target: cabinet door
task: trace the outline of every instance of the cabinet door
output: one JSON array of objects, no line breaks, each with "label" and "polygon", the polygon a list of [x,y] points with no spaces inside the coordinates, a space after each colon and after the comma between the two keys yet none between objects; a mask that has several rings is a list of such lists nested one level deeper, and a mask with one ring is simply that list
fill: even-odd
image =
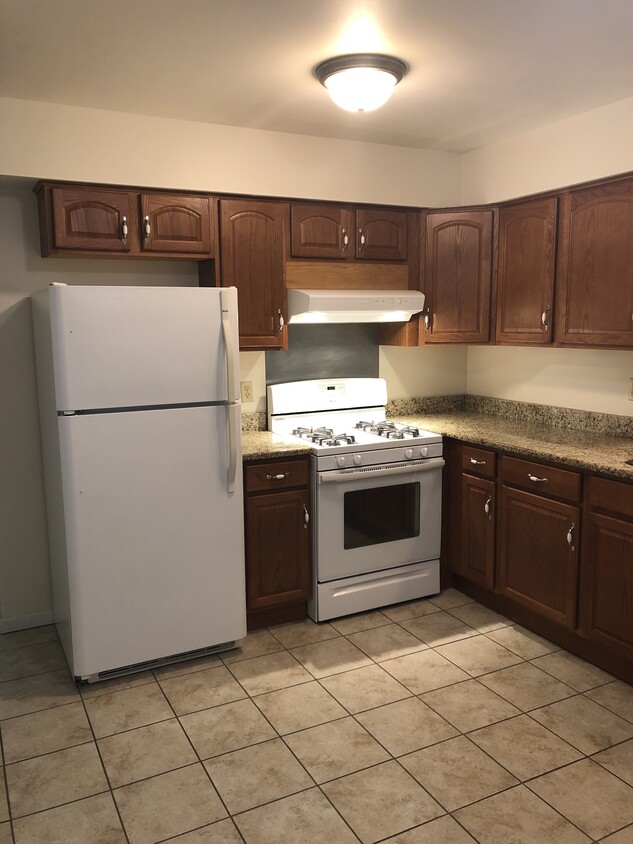
[{"label": "cabinet door", "polygon": [[492,211],[459,211],[427,214],[425,230],[426,234],[424,272],[421,290],[426,294],[425,325],[425,343],[487,343],[489,338],[493,216]]},{"label": "cabinet door", "polygon": [[462,475],[462,554],[460,575],[491,590],[494,586],[494,541],[495,531],[494,508],[495,486],[494,482],[466,474]]},{"label": "cabinet door", "polygon": [[238,299],[240,347],[267,349],[284,347],[286,340],[284,325],[286,311],[286,294],[284,280],[284,204],[280,203],[245,200],[220,200],[221,269],[223,286],[235,286],[238,290]]},{"label": "cabinet door", "polygon": [[579,520],[579,508],[540,496],[503,486],[502,491],[499,557],[499,583],[501,593],[525,605],[536,612],[570,628],[575,627],[578,557],[577,545]]},{"label": "cabinet door", "polygon": [[52,192],[54,239],[55,247],[73,250],[95,250],[117,252],[129,252],[131,248],[132,205],[129,193],[80,187],[75,188],[53,187]]},{"label": "cabinet door", "polygon": [[246,497],[246,546],[247,602],[248,609],[252,610],[305,600],[309,597],[311,582],[310,555],[310,530],[305,518],[309,505],[309,492],[304,489]]},{"label": "cabinet door", "polygon": [[141,194],[141,242],[143,251],[152,252],[165,252],[202,254],[207,256],[211,253],[212,233],[211,224],[210,201],[208,197],[167,194]]},{"label": "cabinet door", "polygon": [[557,272],[557,298],[555,336],[562,343],[588,345],[633,346],[633,179],[608,185],[570,192],[562,196],[560,213],[561,223]]},{"label": "cabinet door", "polygon": [[589,576],[588,600],[585,609],[587,617],[587,634],[589,638],[614,650],[633,660],[633,522],[596,513],[590,513],[589,518],[586,559]]},{"label": "cabinet door", "polygon": [[350,219],[351,215],[347,207],[309,204],[311,205],[291,205],[291,253],[293,257],[332,258],[343,260],[347,258],[350,250],[350,236],[351,232]]},{"label": "cabinet door", "polygon": [[365,260],[390,261],[405,261],[407,257],[407,212],[376,209],[356,209],[355,258]]},{"label": "cabinet door", "polygon": [[557,199],[553,197],[501,208],[499,216],[499,251],[496,338],[497,343],[544,345],[550,343],[552,339],[556,220],[557,212]]}]

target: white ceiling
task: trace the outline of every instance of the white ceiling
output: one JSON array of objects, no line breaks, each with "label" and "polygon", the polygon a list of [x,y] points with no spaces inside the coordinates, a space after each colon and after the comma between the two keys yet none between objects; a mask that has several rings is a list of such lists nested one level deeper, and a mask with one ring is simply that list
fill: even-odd
[{"label": "white ceiling", "polygon": [[[246,127],[425,148],[462,151],[633,96],[633,0],[313,0],[0,0],[0,96]],[[383,110],[352,115],[337,109],[311,73],[319,61],[342,52],[380,51],[398,55],[411,69]]]}]

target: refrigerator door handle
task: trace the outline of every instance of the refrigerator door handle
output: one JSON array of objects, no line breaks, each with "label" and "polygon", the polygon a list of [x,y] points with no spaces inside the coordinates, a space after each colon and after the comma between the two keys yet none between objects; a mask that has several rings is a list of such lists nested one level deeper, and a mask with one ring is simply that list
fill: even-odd
[{"label": "refrigerator door handle", "polygon": [[239,404],[226,405],[227,416],[228,432],[229,458],[227,474],[227,489],[230,494],[235,492],[235,488],[237,472],[238,444],[240,440],[241,418],[241,408]]},{"label": "refrigerator door handle", "polygon": [[232,298],[236,296],[236,288],[220,288],[220,298],[222,317],[222,327],[226,351],[227,371],[227,398],[228,402],[234,402],[239,401],[238,388],[238,362],[235,353],[235,339],[233,328],[233,321]]}]

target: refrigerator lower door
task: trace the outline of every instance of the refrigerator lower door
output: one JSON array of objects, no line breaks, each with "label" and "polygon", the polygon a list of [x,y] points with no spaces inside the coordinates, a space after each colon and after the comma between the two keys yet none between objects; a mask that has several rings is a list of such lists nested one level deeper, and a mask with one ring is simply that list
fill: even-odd
[{"label": "refrigerator lower door", "polygon": [[222,405],[59,417],[72,639],[72,671],[77,678],[241,639],[246,633],[243,535],[243,509],[241,473],[237,473],[234,493],[226,492],[229,455],[226,407]]}]

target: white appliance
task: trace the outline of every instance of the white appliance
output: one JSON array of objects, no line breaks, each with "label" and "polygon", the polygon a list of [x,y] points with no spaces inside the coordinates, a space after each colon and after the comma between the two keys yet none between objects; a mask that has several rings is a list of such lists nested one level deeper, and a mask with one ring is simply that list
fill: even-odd
[{"label": "white appliance", "polygon": [[289,289],[287,293],[288,297],[288,323],[348,323],[407,322],[414,314],[423,310],[425,298],[423,293],[413,290],[351,290]]},{"label": "white appliance", "polygon": [[237,309],[236,288],[105,287],[53,285],[32,297],[55,614],[60,637],[74,677],[91,681],[228,647],[246,634]]},{"label": "white appliance", "polygon": [[273,433],[310,442],[312,448],[314,529],[313,534],[313,595],[307,610],[313,619],[321,621],[439,592],[443,450],[441,435],[386,420],[387,391],[383,378],[318,380],[271,385],[268,389],[268,427]]}]

